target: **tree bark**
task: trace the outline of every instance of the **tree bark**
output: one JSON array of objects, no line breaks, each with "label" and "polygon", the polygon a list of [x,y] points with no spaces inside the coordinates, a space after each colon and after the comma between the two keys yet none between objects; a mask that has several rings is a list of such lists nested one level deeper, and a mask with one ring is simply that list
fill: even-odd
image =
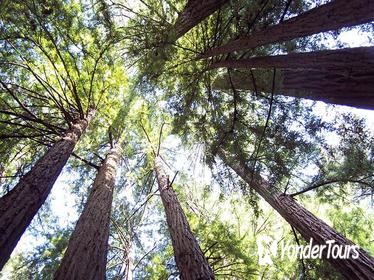
[{"label": "tree bark", "polygon": [[374,47],[360,47],[358,48],[349,48],[334,50],[326,50],[303,53],[293,53],[285,55],[258,57],[254,57],[249,59],[220,61],[211,65],[210,68],[219,68],[223,67],[237,69],[266,68],[298,69],[331,70],[343,70],[348,71],[352,69],[361,70],[374,68]]},{"label": "tree bark", "polygon": [[[321,68],[321,70],[314,69],[310,70],[283,70],[277,71],[275,83],[274,94],[321,101],[330,104],[344,105],[358,108],[374,110],[374,70],[368,68],[361,70],[354,69],[338,70],[325,70]],[[252,71],[255,77],[253,80],[249,72],[243,72],[233,71],[231,75],[231,80],[235,88],[239,90],[247,90],[252,92],[267,93],[271,92],[272,82],[272,71],[266,70],[256,70]],[[231,85],[230,80],[228,75],[224,75],[217,78],[213,83],[213,89],[222,90],[231,90]]]},{"label": "tree bark", "polygon": [[176,39],[181,37],[191,29],[212,14],[230,0],[203,0],[205,1],[197,0],[189,0],[186,5],[184,9],[177,19],[174,26],[176,34]]},{"label": "tree bark", "polygon": [[32,168],[9,193],[0,198],[0,270],[5,265],[17,243],[39,209],[43,205],[55,182],[71,154],[77,142],[82,134],[85,130],[92,115],[88,115],[87,119],[80,120],[74,123],[61,139],[57,140],[42,158],[38,160]]},{"label": "tree bark", "polygon": [[[312,238],[315,243],[322,245],[326,245],[326,241],[331,240],[335,240],[334,244],[341,245],[354,245],[354,243],[335,231],[335,230],[319,219],[299,204],[291,197],[280,193],[270,187],[267,182],[258,175],[252,179],[252,172],[243,161],[238,158],[234,160],[229,158],[223,150],[219,150],[219,155],[226,165],[230,167],[279,213],[289,224],[299,231],[302,236],[308,241]],[[326,254],[322,256],[338,271],[347,279],[374,279],[374,258],[369,255],[366,251],[359,249],[359,255],[358,259],[346,258],[348,259],[338,259],[326,258]]]},{"label": "tree bark", "polygon": [[79,279],[92,280],[105,279],[110,219],[112,200],[117,168],[120,160],[120,151],[119,144],[116,144],[107,155],[98,172],[84,209],[70,238],[68,246],[61,263],[53,279],[60,280],[64,279],[69,280]]},{"label": "tree bark", "polygon": [[176,263],[182,280],[202,280],[215,279],[213,272],[202,252],[196,239],[191,231],[186,217],[174,191],[164,170],[162,160],[158,155],[155,159],[155,170],[160,194],[165,211],[168,226],[172,241]]},{"label": "tree bark", "polygon": [[288,96],[299,97],[333,104],[344,105],[364,109],[374,110],[374,67],[369,70],[348,70],[343,72],[341,71],[293,71],[287,70],[282,72],[283,79],[282,86],[283,90],[281,94]]},{"label": "tree bark", "polygon": [[319,33],[334,30],[341,28],[367,23],[374,20],[374,1],[370,0],[356,0],[352,1],[344,0],[333,0],[333,1],[310,10],[290,19],[261,31],[255,32],[249,36],[240,38],[229,42],[219,47],[210,50],[203,54],[200,58],[205,58],[226,53],[257,47],[272,43],[286,41]]}]

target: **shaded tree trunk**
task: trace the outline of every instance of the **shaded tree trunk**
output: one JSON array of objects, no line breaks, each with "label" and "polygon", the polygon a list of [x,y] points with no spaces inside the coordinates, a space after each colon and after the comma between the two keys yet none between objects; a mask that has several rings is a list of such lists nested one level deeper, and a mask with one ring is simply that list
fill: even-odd
[{"label": "shaded tree trunk", "polygon": [[184,9],[177,19],[174,26],[176,34],[176,39],[181,37],[191,29],[216,11],[225,4],[229,2],[229,0],[203,0],[205,1],[197,0],[189,0],[186,5]]},{"label": "shaded tree trunk", "polygon": [[286,41],[319,33],[338,29],[343,27],[347,27],[367,23],[374,20],[374,1],[370,0],[356,0],[352,1],[344,0],[334,0],[326,4],[317,7],[285,21],[277,25],[272,26],[261,31],[255,32],[249,36],[240,38],[229,42],[219,47],[211,49],[201,56],[201,58],[257,47],[272,43]]},{"label": "shaded tree trunk", "polygon": [[[272,86],[273,70],[267,69],[255,69],[250,71],[244,70],[235,70],[230,71],[230,76],[226,73],[218,76],[212,83],[212,89],[217,90],[231,90],[233,85],[235,89],[240,90],[246,90],[254,92],[258,90],[258,93],[268,93],[272,91]],[[282,79],[280,71],[276,71],[275,94],[279,93],[283,90],[282,85]]]},{"label": "shaded tree trunk", "polygon": [[42,158],[38,160],[32,168],[9,193],[0,198],[0,269],[5,265],[17,243],[39,209],[43,205],[55,182],[71,154],[77,142],[82,134],[85,130],[92,115],[89,115],[87,119],[80,120],[74,123],[61,139],[57,140]]},{"label": "shaded tree trunk", "polygon": [[293,53],[285,55],[258,57],[254,57],[249,59],[220,61],[211,65],[210,68],[218,68],[222,67],[238,69],[265,68],[299,69],[330,70],[340,70],[349,71],[353,69],[357,70],[372,69],[374,68],[374,47],[361,47],[357,48],[350,48],[334,50],[326,50],[303,53]]},{"label": "shaded tree trunk", "polygon": [[86,204],[82,213],[70,238],[68,246],[54,279],[59,280],[64,279],[68,280],[73,279],[83,279],[88,280],[105,279],[110,219],[112,200],[117,168],[120,160],[120,148],[118,143],[110,150],[100,168],[94,182]]},{"label": "shaded tree trunk", "polygon": [[[277,71],[274,94],[314,100],[331,104],[344,105],[364,109],[374,110],[374,73],[373,68],[360,70],[350,68],[345,70],[319,70],[315,69],[309,70],[285,70]],[[253,70],[254,78],[252,78],[250,72],[245,72],[233,71],[231,75],[232,82],[235,88],[239,90],[248,90],[254,92],[270,94],[272,85],[272,71],[264,70]],[[213,89],[224,90],[231,90],[231,85],[230,80],[228,75],[224,75],[217,78],[213,83]]]},{"label": "shaded tree trunk", "polygon": [[[331,240],[335,240],[334,244],[341,245],[354,245],[354,243],[347,239],[296,202],[295,200],[288,195],[282,194],[271,188],[266,181],[262,179],[259,175],[252,177],[252,171],[240,158],[231,159],[226,155],[224,151],[220,150],[219,155],[226,165],[233,169],[240,177],[275,209],[289,224],[299,231],[302,236],[308,241],[312,238],[315,243],[322,245],[326,245],[326,241]],[[322,256],[338,271],[347,279],[374,279],[374,258],[369,255],[366,251],[359,249],[359,255],[358,259],[338,259],[326,258],[326,254]]]},{"label": "shaded tree trunk", "polygon": [[191,231],[186,217],[174,191],[164,170],[162,160],[158,155],[155,159],[155,168],[160,194],[165,211],[168,226],[172,241],[176,263],[182,280],[202,280],[215,279],[213,272],[202,252],[196,239]]},{"label": "shaded tree trunk", "polygon": [[374,67],[369,70],[348,70],[344,72],[340,71],[291,71],[287,70],[282,73],[283,79],[282,87],[283,89],[281,94],[288,96],[299,97],[334,104],[345,105],[365,109],[374,110]]}]

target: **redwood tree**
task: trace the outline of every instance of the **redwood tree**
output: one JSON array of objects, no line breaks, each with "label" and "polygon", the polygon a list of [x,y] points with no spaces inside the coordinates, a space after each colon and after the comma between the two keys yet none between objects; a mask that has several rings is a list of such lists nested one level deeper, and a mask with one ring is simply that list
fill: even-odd
[{"label": "redwood tree", "polygon": [[100,168],[96,177],[91,191],[83,211],[78,221],[74,231],[69,241],[68,247],[61,264],[55,275],[55,279],[105,279],[106,267],[106,261],[109,233],[109,229],[112,200],[117,168],[120,160],[120,149],[119,144],[115,144],[110,150]]},{"label": "redwood tree", "polygon": [[[343,236],[307,210],[295,201],[291,196],[277,192],[262,178],[258,174],[253,176],[250,174],[254,174],[244,161],[237,157],[231,159],[223,150],[219,150],[219,155],[223,162],[232,169],[251,187],[275,209],[289,224],[299,231],[302,236],[308,241],[312,238],[315,243],[322,245],[326,245],[326,241],[334,240],[336,245],[344,246],[346,245],[351,246],[355,244]],[[365,250],[359,248],[358,252],[360,256],[356,259],[348,258],[347,259],[341,258],[338,259],[328,258],[327,261],[348,279],[374,279],[374,258],[369,255]],[[326,259],[326,253],[322,256]]]},{"label": "redwood tree", "polygon": [[204,1],[194,0],[189,0],[181,13],[178,17],[175,23],[174,27],[176,34],[177,39],[181,37],[191,29],[220,8],[225,4],[229,2],[228,0],[208,0]]},{"label": "redwood tree", "polygon": [[320,32],[324,32],[357,25],[367,23],[374,20],[374,2],[370,0],[357,0],[353,1],[339,0],[333,0],[333,1],[310,10],[276,25],[270,27],[253,33],[249,36],[240,38],[229,42],[221,46],[212,49],[203,54],[201,57],[208,57],[240,50],[248,49],[273,43],[286,41],[315,34]]},{"label": "redwood tree", "polygon": [[190,229],[188,222],[174,190],[171,185],[168,177],[164,169],[162,160],[160,156],[155,156],[155,171],[158,183],[159,191],[164,207],[168,226],[174,251],[175,260],[181,276],[181,280],[193,280],[200,279],[202,280],[215,279],[213,272],[206,259],[196,239]]},{"label": "redwood tree", "polygon": [[[373,74],[374,51],[374,47],[362,47],[336,50],[326,50],[314,52],[302,53],[294,53],[285,55],[262,57],[256,57],[248,59],[223,61],[212,64],[211,68],[225,67],[238,69],[265,68],[276,68],[287,69],[279,72],[276,83],[275,94],[305,98],[328,103],[344,105],[367,109],[374,109],[374,78]],[[235,76],[235,72],[229,80],[226,76],[228,87],[230,89],[230,80],[238,89],[263,90],[271,91],[269,83],[266,79],[256,79],[256,89],[250,74],[244,80]]]},{"label": "redwood tree", "polygon": [[41,206],[43,205],[55,182],[71,154],[78,140],[87,127],[90,117],[76,121],[72,126],[47,152],[42,158],[38,160],[32,168],[19,182],[13,189],[4,196],[0,198],[0,269],[5,265],[17,243],[24,232],[29,225]]},{"label": "redwood tree", "polygon": [[[111,101],[117,97],[118,85],[113,80],[115,69],[119,74],[118,64],[114,63],[111,48],[113,42],[100,23],[93,25],[86,22],[86,16],[95,19],[91,12],[79,5],[65,1],[39,3],[27,0],[23,1],[16,0],[7,2],[2,11],[2,33],[0,38],[2,49],[0,68],[0,140],[7,144],[16,138],[13,151],[22,145],[33,151],[38,151],[47,146],[48,151],[37,161],[26,175],[21,177],[17,185],[1,199],[0,204],[0,268],[4,265],[21,236],[47,197],[53,185],[95,112],[96,116],[100,114],[96,109],[106,110],[104,104],[113,108]],[[4,162],[5,168],[11,169],[12,162]],[[21,158],[17,164],[24,165],[26,160]],[[75,154],[82,161],[89,162]],[[32,155],[34,161],[36,156]]]},{"label": "redwood tree", "polygon": [[348,48],[333,50],[324,50],[312,52],[300,53],[292,53],[284,55],[256,57],[253,57],[248,59],[232,60],[226,60],[213,63],[209,68],[219,68],[223,67],[237,69],[266,68],[298,69],[330,70],[338,70],[349,71],[353,69],[360,70],[373,68],[374,64],[374,47],[360,47],[356,48]]},{"label": "redwood tree", "polygon": [[[312,70],[294,69],[282,70],[277,71],[274,86],[274,95],[282,95],[321,101],[326,103],[350,106],[365,109],[374,109],[374,98],[372,89],[374,85],[373,72],[371,69],[356,70],[358,69],[324,70],[310,69]],[[231,84],[238,90],[261,94],[264,93],[269,96],[272,91],[272,79],[270,71],[263,69],[257,69],[248,71],[231,71],[231,76],[225,75],[217,77],[213,84],[213,89],[226,90],[231,90]]]},{"label": "redwood tree", "polygon": [[300,97],[334,104],[345,105],[365,109],[374,110],[374,96],[373,92],[374,82],[374,72],[371,70],[358,70],[336,71],[295,71],[287,70],[282,72],[283,80],[282,85],[283,89],[280,94],[288,96]]}]

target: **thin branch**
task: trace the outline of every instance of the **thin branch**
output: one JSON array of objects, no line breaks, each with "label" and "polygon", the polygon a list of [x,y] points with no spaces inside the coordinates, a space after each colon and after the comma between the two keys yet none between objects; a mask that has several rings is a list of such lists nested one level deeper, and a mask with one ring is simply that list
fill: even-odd
[{"label": "thin branch", "polygon": [[254,89],[255,95],[257,97],[259,96],[256,82],[254,74],[252,69],[250,69],[251,76]]},{"label": "thin branch", "polygon": [[233,117],[232,126],[230,132],[233,133],[235,129],[235,125],[237,120],[238,120],[238,116],[237,101],[238,94],[236,89],[233,83],[231,75],[231,70],[229,69],[227,69],[228,74],[231,88],[233,92],[233,98],[234,108]]},{"label": "thin branch", "polygon": [[146,205],[149,201],[158,191],[158,189],[155,190],[155,191],[147,196],[145,200],[139,207],[135,209],[132,213],[126,220],[127,221],[131,219],[140,209]]},{"label": "thin branch", "polygon": [[176,173],[175,173],[173,178],[169,185],[169,187],[172,187],[173,184],[177,175],[179,172],[180,171],[176,171]]},{"label": "thin branch", "polygon": [[[305,264],[303,258],[300,258],[300,261],[302,265],[302,279],[305,278],[305,271],[306,273]],[[300,243],[295,230],[293,226],[291,226],[292,231],[294,235],[296,241],[299,247],[300,247]]]},{"label": "thin branch", "polygon": [[154,250],[157,248],[158,243],[160,240],[154,243],[154,247],[150,250],[144,255],[140,258],[140,259],[136,264],[133,269],[134,272],[135,270],[141,262],[145,258]]},{"label": "thin branch", "polygon": [[6,84],[1,80],[0,79],[0,83],[2,86],[13,98],[21,107],[21,108],[31,116],[34,118],[38,118],[25,106],[13,92],[13,91],[8,88],[7,84]]},{"label": "thin branch", "polygon": [[158,144],[157,153],[156,155],[158,156],[160,151],[161,141],[162,134],[163,128],[165,124],[165,122],[163,122],[160,129]]},{"label": "thin branch", "polygon": [[292,1],[293,0],[288,0],[288,3],[287,1],[286,6],[284,10],[280,20],[279,23],[283,22],[285,16],[289,8]]},{"label": "thin branch", "polygon": [[208,247],[208,248],[203,251],[204,256],[210,249],[212,249],[216,244],[217,246],[218,242],[214,242],[213,244]]},{"label": "thin branch", "polygon": [[140,120],[140,125],[142,129],[145,134],[148,141],[152,150],[154,156],[155,156],[157,155],[154,149],[151,141],[148,135],[148,134],[145,129],[142,123],[141,122]]},{"label": "thin branch", "polygon": [[81,157],[75,153],[72,153],[72,157],[73,156],[84,163],[96,169],[97,170],[101,169],[100,168],[99,166],[93,163],[88,160],[85,159]]},{"label": "thin branch", "polygon": [[343,182],[348,183],[346,182],[361,184],[371,187],[371,185],[361,180],[343,179],[331,179],[311,186],[304,189],[298,192],[289,195],[292,197],[305,193],[318,188],[324,186],[335,183]]},{"label": "thin branch", "polygon": [[253,181],[254,172],[255,172],[256,163],[261,146],[263,140],[270,120],[272,110],[274,94],[275,86],[276,69],[274,67],[273,72],[272,88],[270,100],[268,113],[264,128],[258,144],[254,159],[252,171],[252,175],[251,176]]}]

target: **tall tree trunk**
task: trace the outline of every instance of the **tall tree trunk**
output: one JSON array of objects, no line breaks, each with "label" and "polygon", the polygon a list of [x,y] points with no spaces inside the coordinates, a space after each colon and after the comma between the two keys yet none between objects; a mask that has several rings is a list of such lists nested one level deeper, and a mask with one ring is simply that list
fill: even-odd
[{"label": "tall tree trunk", "polygon": [[374,68],[374,47],[360,47],[358,48],[349,48],[334,50],[327,50],[303,53],[293,53],[285,55],[258,57],[254,57],[249,59],[220,61],[211,65],[210,68],[218,68],[222,67],[238,69],[265,68],[299,69],[335,70],[342,70],[349,71],[352,69],[361,70]]},{"label": "tall tree trunk", "polygon": [[43,205],[55,182],[71,154],[77,142],[82,134],[85,130],[92,115],[88,115],[87,119],[80,120],[74,123],[70,129],[52,146],[42,158],[38,160],[32,168],[9,193],[0,198],[0,269],[5,265],[17,243],[39,209]]},{"label": "tall tree trunk", "polygon": [[[277,71],[275,85],[274,94],[314,100],[331,104],[344,105],[358,108],[374,110],[374,73],[373,68],[360,70],[350,68],[345,70],[319,70],[315,69],[309,70],[285,70]],[[250,72],[246,72],[232,71],[231,76],[232,83],[236,89],[262,93],[270,93],[272,85],[272,70],[252,70],[253,79]],[[220,90],[227,90],[231,89],[230,77],[226,74],[217,78],[213,83],[212,88]]]},{"label": "tall tree trunk", "polygon": [[[270,187],[267,182],[258,175],[252,179],[252,171],[240,158],[230,159],[222,149],[219,153],[220,158],[230,167],[262,197],[292,226],[299,231],[302,236],[308,241],[312,238],[314,242],[321,245],[325,245],[327,240],[335,240],[337,245],[354,245],[354,243],[347,239],[296,202],[294,199],[287,195],[279,193]],[[346,259],[327,259],[333,267],[348,279],[374,279],[374,258],[369,255],[366,251],[359,249],[359,255],[358,259],[354,259],[350,258]]]},{"label": "tall tree trunk", "polygon": [[120,151],[119,144],[116,144],[107,155],[99,170],[94,182],[86,204],[82,213],[70,238],[68,246],[54,279],[59,280],[81,279],[92,280],[105,279],[110,219],[112,200],[117,168],[120,160]]},{"label": "tall tree trunk", "polygon": [[162,160],[158,155],[155,159],[155,168],[160,194],[165,211],[168,226],[172,241],[176,263],[179,270],[182,280],[202,280],[215,279],[213,272],[202,252],[196,239],[191,231],[186,217],[174,191],[164,170]]},{"label": "tall tree trunk", "polygon": [[345,105],[365,109],[374,110],[374,67],[369,70],[348,70],[344,72],[340,71],[293,71],[287,70],[282,73],[283,78],[281,94],[288,96],[299,97],[334,104]]},{"label": "tall tree trunk", "polygon": [[197,0],[189,0],[186,5],[184,9],[177,19],[174,26],[176,34],[176,39],[181,37],[191,29],[202,21],[207,17],[212,14],[230,0],[203,0],[205,1]]},{"label": "tall tree trunk", "polygon": [[118,279],[119,280],[132,280],[133,278],[134,263],[133,254],[133,245],[131,239],[124,253],[123,260],[124,260],[122,265]]},{"label": "tall tree trunk", "polygon": [[209,50],[200,57],[208,57],[240,50],[252,48],[272,43],[286,41],[315,34],[320,32],[324,32],[366,23],[374,20],[374,1],[370,0],[332,0],[331,2],[312,9],[277,25],[272,26],[261,31],[255,32],[249,36],[240,38],[229,42],[222,46]]}]

